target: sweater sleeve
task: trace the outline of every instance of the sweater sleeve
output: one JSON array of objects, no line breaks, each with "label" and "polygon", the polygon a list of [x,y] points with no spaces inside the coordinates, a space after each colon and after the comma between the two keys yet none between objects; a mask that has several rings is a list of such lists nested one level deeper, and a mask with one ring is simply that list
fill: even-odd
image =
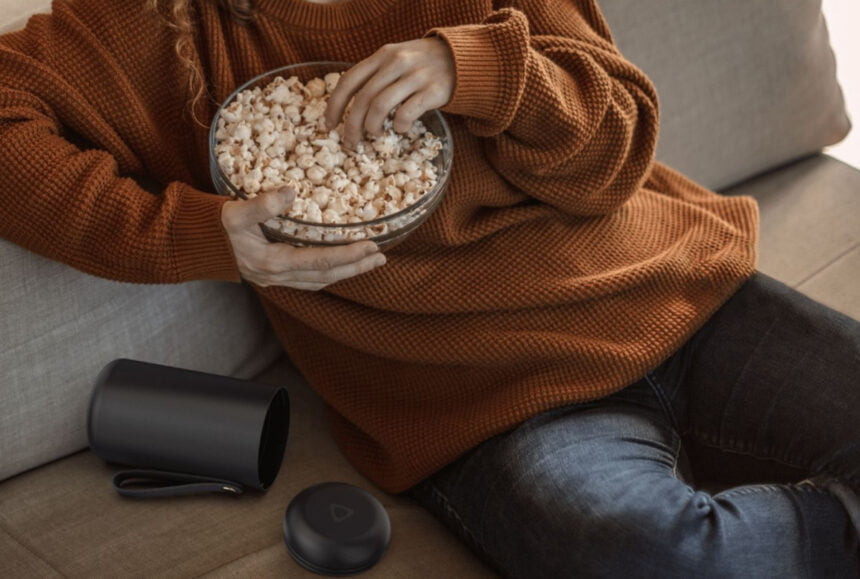
[{"label": "sweater sleeve", "polygon": [[[171,161],[181,157],[181,145],[164,125],[175,116],[166,103],[181,101],[183,92],[171,94],[169,58],[161,55],[155,25],[148,30],[139,2],[117,8],[121,4],[55,1],[52,14],[32,17],[25,29],[0,37],[0,174],[4,175],[0,236],[37,253],[95,275],[121,281],[144,283],[170,283],[202,279],[240,280],[231,247],[220,220],[221,207],[226,198],[203,192],[188,184],[192,179],[162,179],[182,172],[170,168]],[[138,183],[145,175],[161,183],[154,194]],[[157,178],[151,177],[153,168],[163,173]],[[138,49],[148,45],[147,53]]]},{"label": "sweater sleeve", "polygon": [[487,158],[501,175],[526,194],[570,214],[586,216],[611,213],[637,191],[647,178],[656,148],[658,125],[657,93],[648,78],[618,52],[594,0],[523,0],[498,7],[483,22],[430,30],[448,43],[455,58],[456,84],[451,101],[441,110],[465,117],[469,130],[484,140]]}]

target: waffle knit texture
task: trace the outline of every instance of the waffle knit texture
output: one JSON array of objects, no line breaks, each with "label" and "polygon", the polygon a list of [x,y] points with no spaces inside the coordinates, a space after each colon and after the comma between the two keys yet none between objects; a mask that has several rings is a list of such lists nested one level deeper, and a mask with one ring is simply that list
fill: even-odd
[{"label": "waffle knit texture", "polygon": [[[238,85],[265,71],[296,62],[320,60],[361,61],[384,44],[435,35],[450,45],[455,61],[457,86],[445,108],[456,148],[448,193],[436,212],[406,241],[388,251],[386,266],[315,292],[278,288],[256,288],[290,357],[328,405],[333,435],[352,464],[386,492],[402,491],[482,442],[551,407],[603,397],[637,380],[681,346],[754,270],[758,213],[752,198],[719,196],[653,160],[658,131],[658,98],[650,81],[618,52],[594,0],[351,0],[335,4],[314,4],[297,0],[258,0],[256,24],[246,27],[233,22],[210,1],[196,1],[196,51],[212,95],[195,112],[207,120]],[[55,0],[52,16],[33,16],[26,29],[0,38],[0,172],[5,176],[0,237],[93,274],[122,281],[160,283],[201,279],[240,280],[230,244],[219,220],[223,197],[214,195],[208,172],[207,129],[194,124],[187,110],[186,73],[174,52],[175,34],[137,0]],[[144,176],[158,184],[156,194],[140,187]]]}]

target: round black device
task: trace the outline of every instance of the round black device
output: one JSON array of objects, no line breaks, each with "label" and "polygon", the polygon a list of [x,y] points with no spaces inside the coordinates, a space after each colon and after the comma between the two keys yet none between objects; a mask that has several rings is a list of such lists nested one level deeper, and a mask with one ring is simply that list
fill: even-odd
[{"label": "round black device", "polygon": [[361,488],[346,483],[328,482],[308,487],[295,496],[286,509],[283,528],[285,543],[293,559],[308,570],[323,575],[351,575],[367,570],[379,561],[388,546],[391,532],[389,516],[383,506],[373,495]]}]

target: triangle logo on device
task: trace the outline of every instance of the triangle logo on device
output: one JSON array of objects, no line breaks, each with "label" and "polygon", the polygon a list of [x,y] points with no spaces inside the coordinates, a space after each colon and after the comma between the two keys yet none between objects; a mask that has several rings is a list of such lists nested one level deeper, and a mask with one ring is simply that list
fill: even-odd
[{"label": "triangle logo on device", "polygon": [[342,505],[335,503],[330,503],[330,512],[333,522],[339,523],[345,520],[354,515],[354,510]]}]

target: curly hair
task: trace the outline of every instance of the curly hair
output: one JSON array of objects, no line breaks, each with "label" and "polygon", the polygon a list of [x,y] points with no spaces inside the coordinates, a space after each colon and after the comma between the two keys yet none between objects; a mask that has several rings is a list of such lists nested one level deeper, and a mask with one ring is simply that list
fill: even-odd
[{"label": "curly hair", "polygon": [[[146,0],[147,8],[163,15],[168,25],[176,34],[175,52],[188,73],[187,91],[192,97],[188,104],[193,120],[203,126],[207,126],[200,122],[195,113],[196,104],[206,95],[207,90],[200,63],[193,48],[195,31],[194,24],[192,0]],[[253,22],[255,14],[252,0],[213,0],[235,20],[242,24],[247,25]]]}]

